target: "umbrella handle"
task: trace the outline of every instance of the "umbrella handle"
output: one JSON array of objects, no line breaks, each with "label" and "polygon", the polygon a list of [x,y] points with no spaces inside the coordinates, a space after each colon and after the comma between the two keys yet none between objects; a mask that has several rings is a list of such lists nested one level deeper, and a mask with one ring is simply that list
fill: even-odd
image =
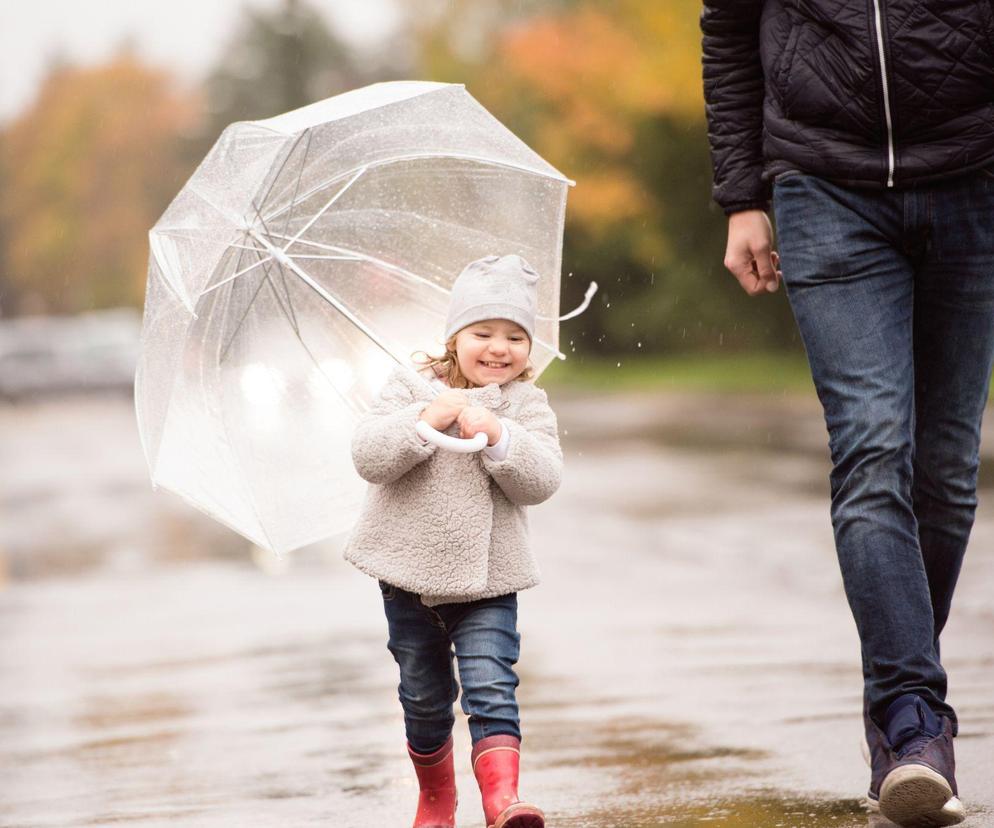
[{"label": "umbrella handle", "polygon": [[486,446],[488,439],[484,432],[480,432],[468,439],[457,438],[445,434],[435,429],[422,419],[416,423],[415,432],[425,440],[450,451],[462,453],[470,453],[479,451]]}]

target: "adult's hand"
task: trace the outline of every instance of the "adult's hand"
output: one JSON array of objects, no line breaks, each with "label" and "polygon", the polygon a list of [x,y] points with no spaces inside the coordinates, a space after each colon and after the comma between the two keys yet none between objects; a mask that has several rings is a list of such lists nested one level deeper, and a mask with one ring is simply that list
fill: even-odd
[{"label": "adult's hand", "polygon": [[747,293],[752,296],[777,290],[782,274],[779,270],[779,256],[772,248],[772,227],[766,212],[757,209],[737,212],[729,216],[728,237],[724,265],[736,278]]}]

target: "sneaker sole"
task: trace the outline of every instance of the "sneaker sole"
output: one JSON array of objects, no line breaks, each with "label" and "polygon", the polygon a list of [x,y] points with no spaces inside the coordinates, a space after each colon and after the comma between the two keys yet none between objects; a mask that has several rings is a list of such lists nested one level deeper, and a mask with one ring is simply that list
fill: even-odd
[{"label": "sneaker sole", "polygon": [[924,765],[914,764],[899,766],[889,773],[881,785],[879,800],[879,810],[886,817],[904,828],[940,828],[961,823],[965,817],[963,806],[953,793],[949,784],[939,773]]}]

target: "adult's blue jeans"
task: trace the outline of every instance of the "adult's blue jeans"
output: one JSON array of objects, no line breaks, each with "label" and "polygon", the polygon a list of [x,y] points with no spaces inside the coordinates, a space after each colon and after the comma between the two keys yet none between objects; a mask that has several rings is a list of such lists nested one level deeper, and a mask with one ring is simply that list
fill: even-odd
[{"label": "adult's blue jeans", "polygon": [[[413,750],[421,754],[436,751],[448,739],[454,724],[453,706],[462,684],[461,707],[468,716],[472,744],[492,735],[510,735],[520,739],[519,714],[515,693],[519,680],[513,668],[519,658],[520,636],[516,629],[517,593],[469,602],[426,606],[418,595],[380,581],[380,587],[389,629],[388,647],[400,668],[399,698],[403,709],[407,739]],[[455,677],[454,659],[458,667],[459,683]]]},{"label": "adult's blue jeans", "polygon": [[975,514],[981,419],[987,399],[994,351],[994,168],[904,191],[849,189],[797,171],[780,174],[774,184],[774,204],[783,277],[825,415],[831,455],[831,515],[844,586],[861,639],[866,711],[880,724],[890,702],[904,693],[915,693],[956,726],[955,712],[946,701],[947,678],[940,661],[939,636],[946,622]]}]

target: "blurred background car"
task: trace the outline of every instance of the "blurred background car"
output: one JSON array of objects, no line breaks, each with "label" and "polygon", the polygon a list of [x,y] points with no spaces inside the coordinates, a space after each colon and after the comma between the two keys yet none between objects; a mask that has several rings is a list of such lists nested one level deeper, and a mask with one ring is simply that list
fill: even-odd
[{"label": "blurred background car", "polygon": [[131,393],[140,340],[141,316],[135,308],[120,308],[81,313],[70,316],[29,316],[0,320],[0,398],[6,401],[16,401],[27,398],[85,392],[110,392]]}]

